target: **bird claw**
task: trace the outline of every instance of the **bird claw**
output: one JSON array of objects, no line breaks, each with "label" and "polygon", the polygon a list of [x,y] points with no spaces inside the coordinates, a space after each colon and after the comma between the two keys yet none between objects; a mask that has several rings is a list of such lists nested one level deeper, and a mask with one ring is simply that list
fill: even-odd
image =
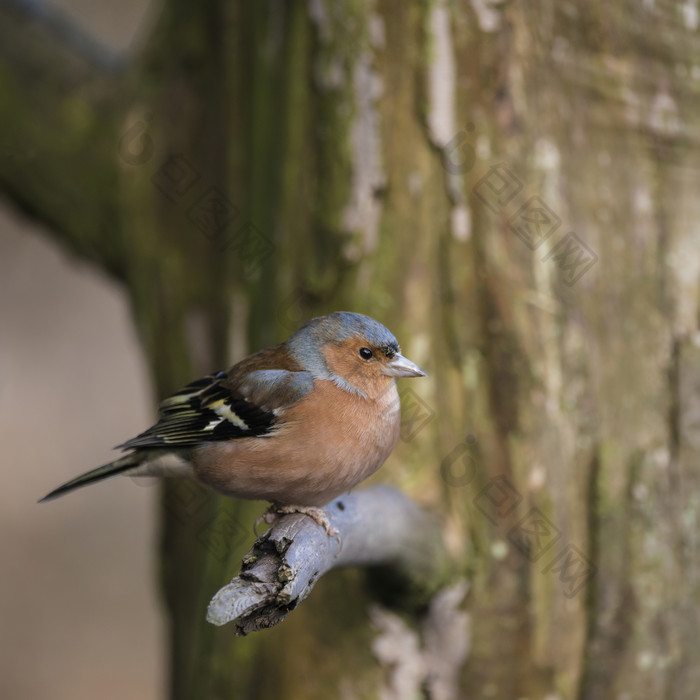
[{"label": "bird claw", "polygon": [[268,524],[273,524],[280,516],[288,514],[299,513],[306,515],[323,528],[329,537],[333,538],[337,538],[342,550],[342,541],[338,529],[332,526],[325,511],[322,508],[314,507],[272,504],[267,511],[257,519],[254,525],[254,533],[258,535],[257,529],[262,521]]},{"label": "bird claw", "polygon": [[263,521],[266,525],[272,525],[277,520],[279,516],[275,510],[274,506],[270,506],[267,511],[257,518],[254,524],[253,528],[255,536],[259,537],[258,529]]}]

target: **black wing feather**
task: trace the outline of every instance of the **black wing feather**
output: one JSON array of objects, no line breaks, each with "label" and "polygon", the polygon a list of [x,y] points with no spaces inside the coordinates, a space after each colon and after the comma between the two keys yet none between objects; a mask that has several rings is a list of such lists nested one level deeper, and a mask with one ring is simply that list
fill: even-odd
[{"label": "black wing feather", "polygon": [[136,437],[118,446],[123,449],[171,446],[192,446],[205,442],[260,436],[270,432],[275,420],[274,412],[261,409],[222,384],[228,378],[226,372],[219,372],[193,382],[163,401],[159,407],[160,419],[156,424]]}]

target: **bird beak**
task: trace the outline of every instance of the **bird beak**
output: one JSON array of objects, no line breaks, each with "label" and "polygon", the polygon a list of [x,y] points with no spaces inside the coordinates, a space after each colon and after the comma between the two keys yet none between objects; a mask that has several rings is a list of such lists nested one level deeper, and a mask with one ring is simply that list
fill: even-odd
[{"label": "bird beak", "polygon": [[394,377],[414,377],[427,376],[427,373],[415,364],[400,354],[396,354],[383,370],[383,374]]}]

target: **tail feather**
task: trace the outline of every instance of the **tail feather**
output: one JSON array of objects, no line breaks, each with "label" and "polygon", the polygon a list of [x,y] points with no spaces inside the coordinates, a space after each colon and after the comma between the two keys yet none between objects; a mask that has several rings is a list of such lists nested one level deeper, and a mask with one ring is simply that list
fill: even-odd
[{"label": "tail feather", "polygon": [[143,459],[136,453],[131,453],[121,458],[87,472],[65,483],[52,491],[39,501],[39,503],[47,502],[79,488],[116,475],[139,466]]}]

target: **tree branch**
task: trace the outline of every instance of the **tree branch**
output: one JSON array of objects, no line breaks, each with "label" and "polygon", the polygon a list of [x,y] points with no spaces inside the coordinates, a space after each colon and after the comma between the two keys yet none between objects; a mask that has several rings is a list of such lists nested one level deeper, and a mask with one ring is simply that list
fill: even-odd
[{"label": "tree branch", "polygon": [[52,234],[80,256],[93,260],[110,273],[122,278],[124,262],[119,233],[119,197],[117,159],[118,103],[122,90],[119,58],[100,46],[58,11],[36,1],[2,0],[0,4],[0,123],[0,188],[14,204],[52,229]]},{"label": "tree branch", "polygon": [[307,597],[320,577],[334,568],[353,566],[374,567],[379,579],[412,603],[426,604],[445,581],[448,557],[436,519],[398,491],[385,486],[378,486],[342,496],[325,507],[330,523],[339,531],[342,545],[306,515],[296,514],[283,516],[257,540],[243,561],[240,573],[232,582],[218,591],[208,606],[207,620],[216,626],[235,621],[237,635],[241,636],[278,624]]}]

